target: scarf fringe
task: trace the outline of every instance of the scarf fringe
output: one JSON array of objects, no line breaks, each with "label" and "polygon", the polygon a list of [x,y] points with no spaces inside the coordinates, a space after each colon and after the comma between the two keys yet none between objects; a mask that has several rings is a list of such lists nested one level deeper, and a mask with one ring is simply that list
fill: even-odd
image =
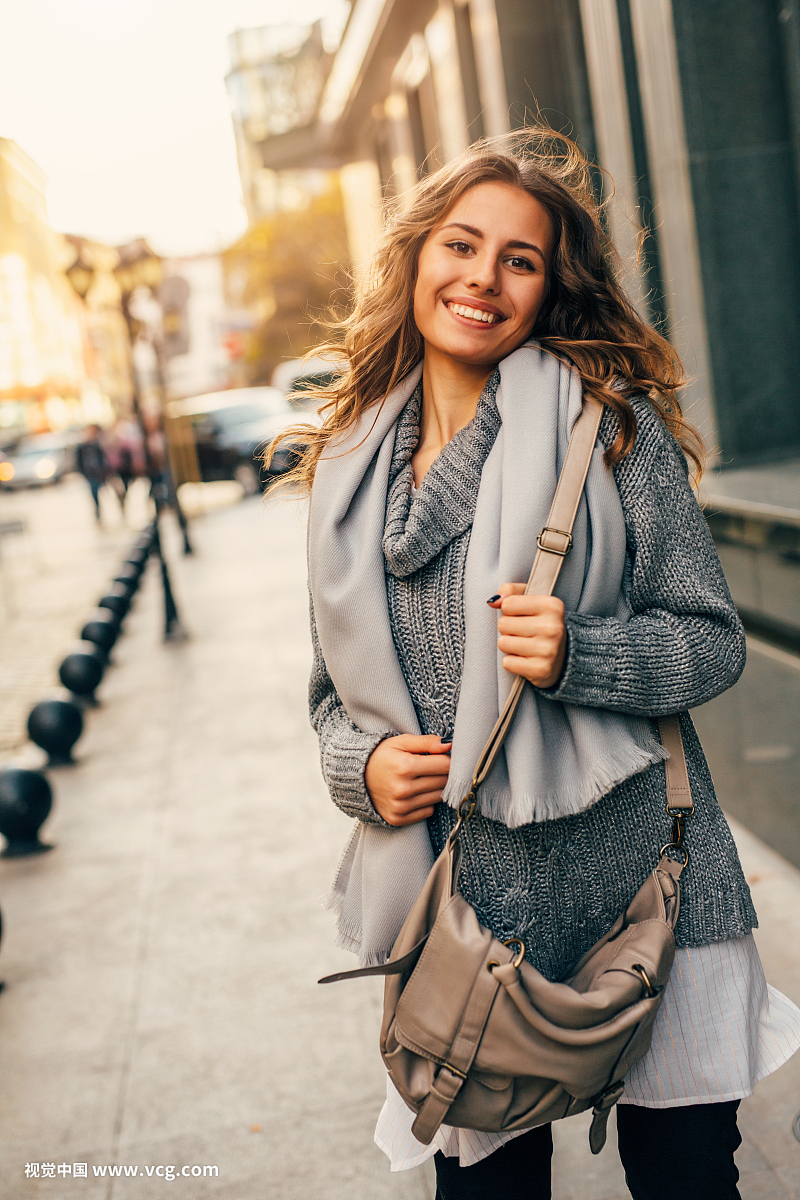
[{"label": "scarf fringe", "polygon": [[[512,794],[508,788],[493,791],[485,785],[478,790],[477,809],[483,817],[503,824],[510,828],[517,828],[529,824],[558,819],[578,814],[591,807],[627,779],[668,758],[669,754],[660,743],[655,742],[647,747],[639,747],[637,753],[605,757],[593,765],[591,773],[579,790],[569,793],[550,791],[543,794],[518,793]],[[450,807],[457,809],[461,800],[471,789],[471,779],[448,782],[444,800]]]},{"label": "scarf fringe", "polygon": [[388,959],[391,952],[391,946],[385,950],[375,950],[365,951],[363,947],[363,933],[357,923],[345,921],[342,914],[345,894],[334,886],[319,899],[323,907],[337,916],[337,931],[335,941],[336,947],[358,955],[360,967],[369,967],[383,965]]},{"label": "scarf fringe", "polygon": [[[577,814],[592,806],[625,780],[668,758],[669,754],[660,743],[656,742],[640,748],[638,754],[608,757],[595,764],[591,775],[579,792],[568,795],[556,791],[534,796],[524,793],[512,798],[508,789],[492,792],[482,788],[478,797],[478,809],[486,819],[498,821],[511,828]],[[346,896],[346,882],[339,880],[340,873],[351,852],[352,837],[347,844],[341,858],[335,884],[320,899],[322,906],[337,917],[336,947],[357,955],[361,967],[381,965],[389,958],[392,948],[364,950],[363,929],[359,921],[345,918],[343,909]],[[460,798],[470,789],[470,781],[458,785],[454,794]],[[451,807],[457,808],[459,800],[446,800]]]},{"label": "scarf fringe", "polygon": [[342,911],[344,900],[344,892],[338,889],[335,885],[326,893],[320,897],[320,903],[323,908],[334,913],[335,916],[340,916]]}]

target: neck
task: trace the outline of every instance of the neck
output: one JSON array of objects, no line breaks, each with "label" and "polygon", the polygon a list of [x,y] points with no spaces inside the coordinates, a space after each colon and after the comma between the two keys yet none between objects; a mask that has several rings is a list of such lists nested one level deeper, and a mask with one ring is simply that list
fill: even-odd
[{"label": "neck", "polygon": [[494,369],[494,364],[466,364],[426,346],[423,367],[423,402],[420,444],[437,453],[463,428],[473,419],[481,393]]}]

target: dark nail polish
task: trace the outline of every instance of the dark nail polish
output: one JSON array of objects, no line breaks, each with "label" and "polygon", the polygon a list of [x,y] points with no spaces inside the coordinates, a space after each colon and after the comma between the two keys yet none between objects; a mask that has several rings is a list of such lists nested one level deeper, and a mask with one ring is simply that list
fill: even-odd
[{"label": "dark nail polish", "polygon": [[501,598],[500,594],[494,594],[487,602],[488,605],[497,601]]}]

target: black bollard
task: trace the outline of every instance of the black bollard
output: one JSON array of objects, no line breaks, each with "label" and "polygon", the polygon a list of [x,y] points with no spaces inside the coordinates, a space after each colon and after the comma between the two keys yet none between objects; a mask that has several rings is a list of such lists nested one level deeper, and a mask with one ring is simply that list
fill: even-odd
[{"label": "black bollard", "polygon": [[156,531],[156,522],[154,521],[147,525],[138,538],[134,545],[134,549],[144,549],[149,550],[152,546]]},{"label": "black bollard", "polygon": [[129,578],[123,578],[115,577],[112,583],[112,590],[122,588],[129,605],[129,607],[132,602],[138,587],[138,582]]},{"label": "black bollard", "polygon": [[38,831],[52,808],[52,792],[48,781],[41,772],[16,768],[5,768],[0,771],[0,831],[8,843],[0,857],[7,858],[23,857],[42,853],[54,848],[40,841]]},{"label": "black bollard", "polygon": [[106,653],[91,641],[82,641],[65,657],[59,668],[59,677],[63,686],[75,695],[81,697],[94,707],[97,703],[94,693],[102,678],[107,662]]},{"label": "black bollard", "polygon": [[83,730],[83,718],[80,708],[73,700],[54,697],[40,701],[34,706],[29,715],[27,724],[28,734],[32,741],[46,751],[49,756],[48,766],[59,766],[73,763],[72,748],[79,738]]},{"label": "black bollard", "polygon": [[127,588],[119,584],[113,584],[109,592],[100,599],[98,603],[98,607],[107,609],[114,613],[121,621],[127,613],[130,607],[131,599]]},{"label": "black bollard", "polygon": [[126,564],[136,565],[143,571],[146,566],[152,547],[152,542],[149,538],[147,543],[141,546],[137,543],[125,559]]},{"label": "black bollard", "polygon": [[180,623],[177,608],[172,590],[167,564],[162,547],[158,529],[156,529],[154,540],[154,553],[159,558],[161,570],[165,614],[164,635],[164,641],[183,641],[187,636]]},{"label": "black bollard", "polygon": [[116,641],[120,630],[119,622],[115,614],[106,608],[101,608],[92,613],[89,619],[82,629],[80,634],[81,640],[92,642],[108,655]]},{"label": "black bollard", "polygon": [[143,566],[125,562],[114,577],[114,581],[130,587],[135,591],[139,585],[143,571]]}]

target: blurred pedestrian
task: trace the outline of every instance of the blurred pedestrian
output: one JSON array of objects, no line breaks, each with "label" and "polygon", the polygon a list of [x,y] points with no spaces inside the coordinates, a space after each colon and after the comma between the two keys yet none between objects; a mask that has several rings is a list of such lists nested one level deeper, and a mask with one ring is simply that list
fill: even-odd
[{"label": "blurred pedestrian", "polygon": [[175,491],[170,472],[166,438],[159,413],[147,412],[143,419],[151,485],[151,493],[159,506],[163,504],[174,508],[174,495]]},{"label": "blurred pedestrian", "polygon": [[76,461],[77,469],[87,480],[95,507],[96,521],[101,520],[99,493],[108,476],[108,461],[101,439],[100,427],[94,423],[86,427],[83,439],[76,448]]},{"label": "blurred pedestrian", "polygon": [[115,425],[106,441],[105,446],[110,481],[118,497],[123,513],[128,490],[134,479],[144,474],[146,469],[145,464],[144,445],[141,431],[137,422],[122,417]]},{"label": "blurred pedestrian", "polygon": [[[358,821],[331,892],[342,945],[357,951],[366,966],[384,963],[434,861],[453,830],[479,756],[515,679],[528,681],[510,733],[462,828],[459,891],[486,930],[515,944],[546,979],[556,981],[607,933],[653,870],[659,846],[671,841],[659,716],[679,714],[694,806],[685,829],[692,860],[684,876],[675,963],[648,1052],[628,1073],[618,1113],[619,1148],[631,1193],[640,1200],[736,1200],[737,1104],[800,1046],[800,1009],[766,985],[752,934],[757,915],[688,710],[734,685],[745,663],[745,639],[707,527],[690,485],[685,454],[700,471],[703,446],[680,412],[682,369],[674,348],[641,319],[618,283],[617,262],[595,202],[589,164],[575,143],[548,130],[525,130],[462,157],[421,181],[387,223],[382,246],[343,330],[349,369],[322,393],[331,407],[293,475],[311,491],[309,554],[314,662],[309,699],[333,802]],[[375,1139],[400,1170],[435,1156],[438,1200],[550,1197],[551,1128],[479,1133],[442,1124],[426,1146],[412,1135],[415,1114],[390,1080]],[[572,427],[587,396],[603,404],[602,422],[572,536],[544,529]],[[408,1091],[444,1113],[466,1078],[440,1058],[434,1083],[422,1069]],[[567,557],[554,596],[525,594],[540,529],[548,552]],[[632,999],[650,992],[630,969]],[[419,1011],[437,1000],[417,994]]]}]

